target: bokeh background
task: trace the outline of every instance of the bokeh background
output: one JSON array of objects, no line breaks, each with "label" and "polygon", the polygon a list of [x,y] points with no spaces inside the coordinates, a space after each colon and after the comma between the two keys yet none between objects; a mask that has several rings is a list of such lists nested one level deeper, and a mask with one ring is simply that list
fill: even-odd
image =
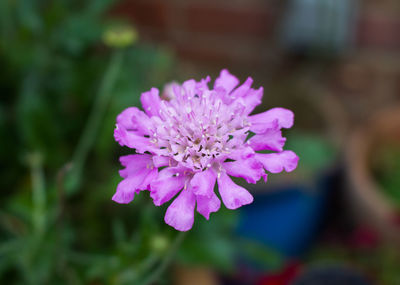
[{"label": "bokeh background", "polygon": [[[6,284],[304,284],[400,284],[400,2],[396,0],[211,0],[88,0],[0,0],[0,178],[2,197],[0,204],[0,284]],[[264,102],[255,112],[278,106],[292,109],[295,114],[295,126],[286,132],[288,149],[293,149],[301,159],[295,172],[270,175],[268,183],[246,186],[255,196],[254,203],[236,211],[222,209],[207,222],[197,214],[194,228],[183,237],[163,223],[164,207],[154,207],[145,191],[129,205],[118,205],[110,200],[120,179],[118,156],[130,153],[113,140],[115,116],[128,106],[139,106],[140,94],[154,86],[162,89],[172,81],[181,82],[189,78],[216,77],[222,68],[227,68],[243,81],[250,75],[258,86],[265,86]]]}]

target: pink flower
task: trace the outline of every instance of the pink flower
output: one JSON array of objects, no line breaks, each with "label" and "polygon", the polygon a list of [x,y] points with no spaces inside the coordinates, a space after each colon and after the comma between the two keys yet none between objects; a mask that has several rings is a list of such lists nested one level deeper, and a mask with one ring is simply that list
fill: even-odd
[{"label": "pink flower", "polygon": [[[135,107],[127,108],[118,116],[114,137],[122,145],[136,150],[136,154],[121,157],[120,161],[125,168],[119,174],[125,179],[120,182],[112,199],[119,203],[130,203],[138,191],[149,190],[155,205],[159,206],[176,197],[167,210],[165,217],[165,222],[179,231],[186,231],[192,228],[195,209],[208,220],[211,213],[219,210],[221,202],[214,189],[217,183],[219,195],[227,209],[236,209],[253,201],[253,197],[247,190],[233,182],[229,176],[240,177],[253,184],[262,178],[266,181],[267,177],[266,171],[273,173],[293,171],[297,167],[298,157],[293,151],[283,150],[286,138],[282,137],[281,128],[289,128],[293,125],[294,115],[289,109],[277,108],[255,115],[250,115],[254,108],[261,103],[263,88],[255,89],[251,88],[253,80],[249,78],[238,88],[239,80],[226,70],[222,70],[212,89],[208,87],[209,77],[200,81],[189,80],[180,85],[175,83],[169,87],[169,101],[161,100],[157,89],[153,88],[140,96],[144,112]],[[268,154],[256,152],[268,149]],[[255,134],[248,140],[250,132]]]}]

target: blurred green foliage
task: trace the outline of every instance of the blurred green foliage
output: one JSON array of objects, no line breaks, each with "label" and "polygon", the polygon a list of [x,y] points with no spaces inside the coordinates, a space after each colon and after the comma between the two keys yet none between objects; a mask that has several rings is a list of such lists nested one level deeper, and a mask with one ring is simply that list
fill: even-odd
[{"label": "blurred green foliage", "polygon": [[333,163],[337,156],[337,151],[331,142],[325,138],[320,135],[313,133],[308,132],[292,131],[288,136],[287,141],[285,148],[289,149],[293,151],[301,158],[301,162],[299,164],[299,169],[295,172],[301,172],[297,175],[303,175],[309,177],[332,166]]},{"label": "blurred green foliage", "polygon": [[[90,145],[89,155],[81,170],[83,179],[76,192],[65,192],[65,179],[71,167],[71,162],[98,93],[114,51],[101,43],[103,33],[116,22],[120,25],[121,21],[106,17],[113,0],[91,0],[87,1],[69,0],[0,0],[0,120],[0,159],[3,165],[0,178],[3,197],[0,202],[0,284],[139,284],[158,270],[167,258],[172,258],[177,232],[164,224],[163,217],[166,206],[155,208],[146,192],[137,196],[133,204],[125,206],[116,204],[110,200],[120,179],[118,157],[130,153],[129,149],[120,148],[112,137],[116,115],[128,106],[139,105],[139,94],[153,86],[160,87],[173,78],[173,58],[169,51],[162,48],[139,44],[120,50],[122,59],[114,82],[109,82],[111,93],[104,114],[98,121],[100,127],[93,134],[94,143]],[[235,256],[242,242],[234,239],[232,233],[235,223],[235,215],[225,209],[213,215],[213,222],[207,222],[198,216],[193,230],[187,236],[177,256],[179,261],[191,264],[205,264],[224,270],[232,270]]]},{"label": "blurred green foliage", "polygon": [[400,209],[400,175],[399,177],[400,169],[400,149],[397,142],[393,142],[391,143],[386,143],[376,148],[372,158],[372,170],[375,176],[382,187],[382,189],[386,196],[392,201],[394,205]]},{"label": "blurred green foliage", "polygon": [[387,245],[381,245],[370,248],[363,248],[345,247],[339,244],[322,244],[314,249],[313,251],[307,259],[306,263],[310,266],[317,266],[321,267],[329,265],[339,265],[361,272],[376,284],[388,285],[399,284],[400,278],[398,267],[400,260],[400,255],[398,251],[395,247]]}]

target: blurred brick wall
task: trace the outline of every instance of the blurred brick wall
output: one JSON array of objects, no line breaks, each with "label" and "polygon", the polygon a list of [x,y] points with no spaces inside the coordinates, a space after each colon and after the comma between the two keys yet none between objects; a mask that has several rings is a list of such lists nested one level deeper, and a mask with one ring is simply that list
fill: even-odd
[{"label": "blurred brick wall", "polygon": [[400,0],[365,0],[360,2],[360,6],[357,31],[356,36],[356,44],[354,52],[349,56],[341,61],[330,75],[330,79],[334,82],[333,89],[341,98],[344,103],[348,108],[353,116],[362,121],[378,109],[383,109],[400,103]]},{"label": "blurred brick wall", "polygon": [[253,66],[265,63],[271,55],[269,51],[272,47],[275,26],[280,13],[280,1],[246,0],[231,0],[227,1],[217,0],[173,0],[169,1],[157,0],[125,0],[114,9],[113,13],[128,17],[137,26],[143,40],[170,45],[181,59],[201,64],[214,64],[220,66],[230,65],[238,63]]},{"label": "blurred brick wall", "polygon": [[[285,1],[273,0],[164,0],[124,0],[114,8],[113,13],[128,18],[138,27],[142,40],[171,45],[181,59],[202,63],[213,63],[219,65],[236,63],[254,65],[262,64],[269,60],[275,49],[275,43],[276,29],[283,12]],[[357,49],[366,50],[374,49],[380,51],[391,52],[400,50],[400,0],[361,0],[356,39]]]},{"label": "blurred brick wall", "polygon": [[[250,75],[263,84],[287,76],[292,70],[292,65],[287,66],[287,61],[277,45],[277,32],[287,1],[277,0],[124,0],[111,12],[130,19],[138,28],[142,41],[170,46],[175,52],[181,64],[194,66],[184,69],[188,77],[199,71],[209,70],[212,74],[224,66],[241,75]],[[359,11],[357,21],[354,50],[337,61],[324,71],[325,85],[341,100],[352,115],[362,119],[378,107],[384,107],[400,100],[400,0],[359,0]]]},{"label": "blurred brick wall", "polygon": [[359,24],[357,37],[358,43],[360,48],[371,48],[386,51],[395,51],[399,52],[400,46],[400,0],[363,0],[361,4]]}]

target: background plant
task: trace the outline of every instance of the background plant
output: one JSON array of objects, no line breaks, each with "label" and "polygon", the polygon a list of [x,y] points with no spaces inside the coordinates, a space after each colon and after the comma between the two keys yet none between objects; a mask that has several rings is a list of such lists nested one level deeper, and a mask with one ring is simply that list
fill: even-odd
[{"label": "background plant", "polygon": [[[122,21],[106,17],[113,0],[70,1],[23,0],[19,1],[6,0],[0,2],[0,135],[0,159],[3,165],[0,178],[3,197],[0,203],[0,284],[87,284],[92,281],[101,284],[145,284],[159,279],[168,263],[175,259],[192,264],[206,264],[222,270],[233,269],[233,257],[239,241],[231,237],[235,223],[233,214],[218,213],[213,223],[201,223],[186,237],[181,250],[175,254],[182,241],[175,232],[164,225],[162,215],[165,209],[154,208],[146,195],[137,196],[135,206],[117,206],[110,199],[120,178],[116,173],[119,167],[117,158],[126,152],[117,147],[112,136],[116,115],[126,107],[138,105],[140,93],[154,86],[160,87],[174,77],[173,71],[174,63],[171,53],[162,48],[139,44],[124,48],[102,44],[102,36],[112,27],[124,25]],[[263,261],[270,263],[276,259],[267,258]],[[248,247],[253,253],[256,245]]]}]

